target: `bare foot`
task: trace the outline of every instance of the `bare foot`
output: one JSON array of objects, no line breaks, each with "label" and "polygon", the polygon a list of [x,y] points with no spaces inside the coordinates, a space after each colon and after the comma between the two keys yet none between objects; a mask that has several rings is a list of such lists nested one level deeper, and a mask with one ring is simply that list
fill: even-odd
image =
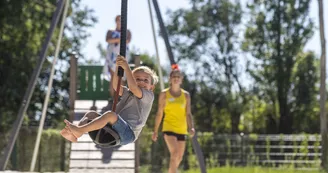
[{"label": "bare foot", "polygon": [[70,132],[66,127],[62,130],[61,130],[60,134],[66,139],[72,142],[77,142],[77,138],[71,133],[73,132]]},{"label": "bare foot", "polygon": [[75,125],[71,123],[67,120],[65,118],[64,122],[66,123],[66,127],[68,127],[68,130],[71,131],[72,134],[77,138],[81,137],[83,135],[83,131],[82,133],[79,128]]}]

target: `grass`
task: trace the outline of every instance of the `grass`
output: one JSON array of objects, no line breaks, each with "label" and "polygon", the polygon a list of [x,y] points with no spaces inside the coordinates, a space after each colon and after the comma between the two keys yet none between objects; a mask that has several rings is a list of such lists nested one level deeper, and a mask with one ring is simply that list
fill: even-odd
[{"label": "grass", "polygon": [[[297,170],[293,168],[289,167],[290,168],[285,167],[277,168],[272,168],[255,166],[251,167],[236,167],[224,166],[226,167],[210,168],[207,169],[207,173],[322,173],[319,169],[317,170]],[[149,173],[150,171],[150,166],[141,166],[139,170],[140,173]],[[181,169],[180,168],[179,173],[198,173],[202,172],[198,169],[184,171]],[[163,173],[166,173],[168,169],[164,168],[162,170]]]},{"label": "grass", "polygon": [[[221,167],[219,168],[215,168],[207,169],[207,173],[320,173],[320,171],[318,170],[298,170],[287,168],[276,169],[259,167]],[[187,170],[189,171],[184,171],[180,173],[200,173],[200,170]]]}]

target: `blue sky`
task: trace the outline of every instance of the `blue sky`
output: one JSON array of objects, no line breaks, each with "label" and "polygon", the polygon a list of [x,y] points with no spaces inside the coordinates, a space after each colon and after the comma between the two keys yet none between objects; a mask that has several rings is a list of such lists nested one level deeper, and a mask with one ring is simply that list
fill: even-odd
[{"label": "blue sky", "polygon": [[[104,47],[106,46],[105,37],[106,33],[108,29],[114,29],[115,27],[114,17],[120,13],[121,7],[121,0],[84,0],[83,3],[91,8],[95,10],[95,15],[98,19],[98,23],[94,27],[89,29],[91,36],[88,40],[83,50],[83,52],[86,56],[87,59],[91,59],[103,61],[103,57],[102,59],[96,47],[100,42]],[[142,53],[146,52],[147,53],[154,56],[156,52],[153,40],[150,17],[149,13],[148,4],[148,0],[130,0],[128,3],[128,21],[127,28],[131,30],[132,34],[132,39],[130,45],[133,49],[137,49]],[[172,10],[187,6],[189,5],[187,0],[159,0],[158,2],[161,9],[162,14],[164,21],[167,19],[165,13],[168,9],[172,9]],[[169,64],[168,56],[167,55],[166,50],[163,39],[157,35],[157,40],[161,62],[161,64]],[[153,10],[154,21],[157,34],[159,29],[158,24],[156,18],[155,11]]]},{"label": "blue sky", "polygon": [[[96,47],[100,42],[104,47],[106,46],[105,37],[107,30],[115,28],[114,17],[118,14],[120,14],[121,6],[121,0],[83,0],[82,3],[95,10],[95,15],[98,19],[98,23],[92,28],[88,29],[88,31],[91,35],[84,47],[82,51],[86,58],[95,60],[101,63],[105,60],[101,57]],[[128,5],[128,22],[127,27],[132,31],[132,38],[130,46],[131,47],[138,50],[142,53],[146,52],[154,57],[155,51],[148,6],[148,0],[129,0]],[[307,50],[313,50],[319,56],[321,52],[318,17],[318,0],[312,0],[310,11],[310,15],[314,20],[317,28],[313,37],[308,43],[305,48]],[[164,22],[165,24],[167,20],[166,12],[168,9],[173,10],[180,8],[189,6],[189,0],[158,0]],[[169,61],[163,39],[157,35],[157,41],[159,49],[159,54],[162,65],[168,65]],[[324,0],[324,8],[326,43],[328,36],[328,1]],[[155,21],[156,34],[159,29],[156,16],[153,9],[153,14]],[[326,44],[328,50],[328,42]]]}]

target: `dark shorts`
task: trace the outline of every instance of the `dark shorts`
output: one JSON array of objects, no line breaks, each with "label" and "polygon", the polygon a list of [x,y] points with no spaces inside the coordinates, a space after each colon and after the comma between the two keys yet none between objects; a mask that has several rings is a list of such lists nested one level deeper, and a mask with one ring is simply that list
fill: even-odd
[{"label": "dark shorts", "polygon": [[124,145],[130,143],[131,143],[135,140],[135,136],[134,133],[129,124],[118,115],[118,119],[112,126],[113,128],[118,134],[119,135],[121,144],[119,145]]},{"label": "dark shorts", "polygon": [[166,135],[171,136],[175,136],[176,137],[178,141],[186,141],[186,135],[184,134],[178,134],[173,132],[167,131],[162,132]]}]

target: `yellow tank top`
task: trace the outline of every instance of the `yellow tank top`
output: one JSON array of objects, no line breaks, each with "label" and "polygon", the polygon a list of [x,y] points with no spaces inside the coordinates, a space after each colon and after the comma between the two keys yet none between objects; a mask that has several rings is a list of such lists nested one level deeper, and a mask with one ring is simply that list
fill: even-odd
[{"label": "yellow tank top", "polygon": [[178,97],[173,97],[170,93],[169,88],[168,88],[164,90],[166,94],[166,102],[164,110],[165,115],[163,123],[163,127],[162,131],[168,131],[173,132],[179,134],[187,134],[187,128],[186,109],[186,105],[187,103],[185,95],[185,91],[181,88],[181,95]]}]

